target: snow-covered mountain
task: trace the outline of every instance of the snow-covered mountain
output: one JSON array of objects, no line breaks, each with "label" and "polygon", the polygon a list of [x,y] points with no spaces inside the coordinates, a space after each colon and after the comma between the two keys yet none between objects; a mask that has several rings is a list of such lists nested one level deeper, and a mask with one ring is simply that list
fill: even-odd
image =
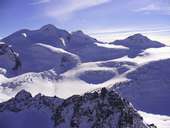
[{"label": "snow-covered mountain", "polygon": [[[47,96],[56,96],[62,99],[66,99],[74,95],[82,95],[85,93],[100,89],[104,87],[117,90],[124,98],[126,98],[139,110],[150,113],[169,115],[170,113],[169,109],[170,105],[168,101],[170,97],[169,89],[170,89],[168,77],[170,72],[169,71],[170,47],[164,45],[159,42],[151,40],[145,36],[138,34],[133,35],[123,40],[116,41],[111,43],[104,43],[89,36],[81,31],[71,32],[56,28],[55,26],[48,24],[37,30],[32,30],[24,29],[16,32],[1,40],[0,47],[0,102],[6,101],[13,97],[23,89],[29,92],[34,96],[40,93]],[[18,66],[17,70],[13,70],[17,63]]]},{"label": "snow-covered mountain", "polygon": [[[0,127],[7,128],[37,128],[39,127],[44,128],[128,128],[149,128],[143,121],[142,117],[134,109],[129,102],[122,98],[116,93],[113,91],[107,91],[104,87],[100,93],[96,92],[88,93],[82,96],[75,95],[65,100],[60,99],[56,97],[48,97],[39,95],[32,97],[30,93],[26,92],[23,90],[16,95],[15,97],[8,101],[0,104]],[[17,123],[21,121],[23,123]],[[30,114],[34,114],[33,116]]]},{"label": "snow-covered mountain", "polygon": [[[64,50],[65,44],[64,46],[63,41],[64,39],[64,43],[68,42],[67,39],[69,37],[69,33],[63,30],[58,29],[54,26],[50,25],[45,25],[47,26],[44,26],[38,30],[31,31],[29,30],[22,30],[15,33],[1,40],[4,42],[9,45],[11,45],[14,50],[18,53],[22,64],[22,69],[17,71],[18,72],[11,72],[11,67],[7,65],[7,63],[8,62],[2,63],[5,61],[1,60],[1,66],[6,68],[7,70],[7,74],[5,74],[9,77],[14,76],[28,72],[39,72],[55,68],[57,73],[60,72],[64,72],[61,70],[67,70],[67,68],[71,68],[73,67],[80,62],[79,58],[76,54],[75,56],[74,54]],[[66,69],[62,69],[62,68],[67,65]],[[10,58],[9,61],[8,63],[10,63]]]},{"label": "snow-covered mountain", "polygon": [[[54,25],[48,24],[37,30],[31,30],[25,29],[18,31],[3,39],[1,41],[12,47],[19,55],[22,66],[22,69],[16,72],[10,70],[11,68],[11,61],[5,58],[0,57],[0,66],[8,71],[7,72],[6,76],[10,77],[19,75],[24,73],[31,72],[39,72],[50,69],[54,68],[60,68],[60,64],[61,66],[64,60],[65,61],[75,60],[77,62],[70,62],[79,64],[78,59],[84,62],[108,60],[122,57],[126,55],[133,56],[134,54],[136,55],[143,50],[147,48],[163,47],[164,45],[156,41],[152,41],[146,37],[138,34],[131,36],[124,40],[118,41],[108,44],[103,43],[85,34],[81,31],[78,31],[70,33],[64,30],[56,28]],[[48,62],[46,61],[48,58]],[[76,65],[72,64],[70,65]],[[58,73],[58,70],[56,69]]]},{"label": "snow-covered mountain", "polygon": [[[91,61],[102,60],[100,59],[106,60],[112,58],[116,58],[121,57],[125,55],[127,51],[127,48],[123,47],[119,48],[113,48],[109,49],[101,46],[99,47],[96,43],[102,44],[104,43],[100,42],[93,38],[85,34],[81,31],[78,31],[70,33],[64,30],[59,29],[54,26],[50,24],[48,24],[37,30],[28,30],[26,29],[18,31],[3,39],[2,38],[2,42],[4,42],[13,46],[16,51],[21,54],[21,59],[27,58],[27,60],[32,55],[29,55],[31,51],[31,47],[37,44],[37,43],[41,43],[66,50],[66,51],[71,52],[78,55],[82,59],[80,60],[87,62],[87,61]],[[87,52],[92,55],[91,56],[87,55]],[[106,54],[101,54],[103,52]]]},{"label": "snow-covered mountain", "polygon": [[122,45],[127,47],[131,49],[140,49],[144,50],[142,49],[153,48],[157,48],[165,46],[165,45],[157,41],[153,41],[148,38],[149,37],[144,36],[141,34],[137,34],[130,36],[127,38],[123,40],[117,40],[113,42],[113,44],[118,45]]},{"label": "snow-covered mountain", "polygon": [[164,47],[165,45],[157,41],[150,40],[150,39],[145,36],[144,36],[141,34],[137,34],[130,36],[127,38],[123,40],[117,40],[111,43],[117,45],[121,45],[129,48],[130,50],[130,52],[128,54],[129,57],[134,57],[136,56],[141,52],[146,49],[151,48],[155,48]]}]

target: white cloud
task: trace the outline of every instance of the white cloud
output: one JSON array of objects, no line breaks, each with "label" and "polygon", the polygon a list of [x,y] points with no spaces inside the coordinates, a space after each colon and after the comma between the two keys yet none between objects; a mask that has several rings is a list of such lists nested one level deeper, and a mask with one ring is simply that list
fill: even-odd
[{"label": "white cloud", "polygon": [[135,11],[157,11],[162,9],[158,6],[154,4],[149,4],[151,5],[148,5],[144,7],[138,9]]},{"label": "white cloud", "polygon": [[113,28],[108,29],[94,30],[94,32],[91,30],[88,34],[92,36],[93,37],[97,38],[99,40],[107,42],[111,42],[118,39],[123,39],[129,36],[134,34],[139,33],[143,34],[149,37],[151,37],[151,39],[157,40],[164,43],[170,44],[170,41],[169,34],[166,33],[170,33],[170,27],[162,27],[154,28],[154,26],[150,26],[144,27],[144,25],[142,29],[142,27],[130,28],[124,28],[126,29],[121,28],[117,29]]},{"label": "white cloud", "polygon": [[143,27],[138,27],[134,28],[136,27],[123,28],[115,29],[117,28],[104,29],[92,30],[94,31],[90,30],[89,33],[89,34],[93,35],[108,34],[122,34],[137,33],[155,33],[166,32],[170,32],[170,27],[159,27],[155,28],[157,27],[154,28],[154,26],[149,26],[145,27],[141,28]]},{"label": "white cloud", "polygon": [[[120,33],[122,34],[118,33],[120,34],[107,34],[101,35],[103,34],[99,35],[90,35],[93,37],[101,41],[106,42],[112,42],[116,40],[123,39],[124,39],[130,36],[130,35],[137,34],[135,33]],[[142,33],[142,34],[147,36],[148,37],[153,40],[159,41],[168,45],[170,45],[170,40],[169,36],[165,35],[161,35],[154,33],[149,33],[145,34],[147,33]]]},{"label": "white cloud", "polygon": [[58,17],[62,18],[64,17],[68,17],[72,15],[76,12],[82,10],[92,7],[100,5],[111,1],[112,0],[68,0],[70,1],[66,0],[63,0],[62,3],[61,3],[58,5],[54,3],[53,4],[53,5],[48,6],[46,10],[46,15],[52,17]]},{"label": "white cloud", "polygon": [[136,8],[134,11],[137,12],[151,13],[155,13],[162,14],[170,15],[170,4],[165,2],[164,4],[162,1],[158,1],[160,2],[153,2],[144,6]]},{"label": "white cloud", "polygon": [[35,5],[48,3],[52,0],[34,0],[31,4],[31,5]]}]

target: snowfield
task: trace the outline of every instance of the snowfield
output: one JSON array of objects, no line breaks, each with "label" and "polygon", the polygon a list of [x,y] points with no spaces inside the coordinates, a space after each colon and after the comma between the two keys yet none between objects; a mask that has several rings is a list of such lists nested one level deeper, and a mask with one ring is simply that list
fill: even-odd
[{"label": "snowfield", "polygon": [[[30,30],[24,29],[16,32],[1,40],[0,47],[0,102],[4,102],[13,97],[20,91],[24,89],[29,92],[34,96],[40,93],[49,96],[56,96],[63,99],[66,99],[73,95],[82,95],[87,92],[92,92],[100,89],[104,87],[111,89],[117,90],[123,97],[128,99],[133,104],[136,109],[141,110],[148,113],[139,112],[145,117],[147,116],[158,119],[162,125],[158,124],[158,128],[168,128],[167,122],[161,122],[162,118],[159,119],[157,115],[153,115],[151,114],[170,115],[170,104],[169,100],[170,96],[170,72],[169,68],[170,62],[170,47],[155,41],[153,41],[140,34],[136,34],[125,39],[109,43],[103,43],[85,34],[81,31],[78,31],[70,33],[64,30],[59,29],[52,25],[47,25],[37,30]],[[16,64],[13,58],[8,56],[9,52],[6,48],[1,48],[4,44],[11,48],[13,52],[18,54],[21,64],[18,70],[12,70],[12,66]],[[156,125],[158,123],[152,122]],[[148,121],[146,117],[146,123]]]},{"label": "snowfield", "polygon": [[146,50],[141,53],[136,57],[134,58],[130,58],[126,56],[125,56],[121,58],[116,59],[116,61],[127,61],[139,64],[140,65],[149,63],[149,62],[162,60],[170,58],[170,47],[168,46],[164,47],[158,48],[150,48]]},{"label": "snowfield", "polygon": [[145,122],[149,124],[154,124],[158,127],[156,128],[169,128],[170,126],[170,116],[160,115],[152,114],[140,111],[138,111],[141,116],[143,117]]}]

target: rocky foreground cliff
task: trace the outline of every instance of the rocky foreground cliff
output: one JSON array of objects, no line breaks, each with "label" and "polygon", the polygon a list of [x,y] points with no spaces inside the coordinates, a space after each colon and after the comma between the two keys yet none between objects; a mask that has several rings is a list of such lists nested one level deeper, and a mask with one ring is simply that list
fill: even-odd
[{"label": "rocky foreground cliff", "polygon": [[[20,92],[13,98],[6,102],[0,104],[0,127],[9,128],[15,127],[20,128],[25,128],[30,127],[35,128],[39,127],[44,128],[148,128],[148,125],[144,124],[142,118],[128,101],[122,98],[114,91],[108,91],[107,89],[103,88],[101,91],[88,93],[84,94],[83,96],[75,95],[65,100],[55,97],[51,97],[43,96],[39,94],[34,97],[30,96],[32,95],[24,90]],[[39,112],[43,116],[37,116]],[[47,120],[48,117],[48,122]]]}]

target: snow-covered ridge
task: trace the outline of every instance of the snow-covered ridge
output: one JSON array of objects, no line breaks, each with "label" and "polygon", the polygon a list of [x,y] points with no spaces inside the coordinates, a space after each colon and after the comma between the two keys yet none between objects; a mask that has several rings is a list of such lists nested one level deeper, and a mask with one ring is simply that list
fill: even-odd
[{"label": "snow-covered ridge", "polygon": [[157,41],[150,40],[148,37],[144,36],[141,34],[136,34],[131,36],[130,36],[127,38],[123,40],[117,40],[111,43],[112,44],[120,46],[124,46],[129,48],[130,49],[128,53],[128,56],[132,58],[138,56],[139,53],[143,52],[143,50],[150,48],[157,48],[164,47],[165,45]]},{"label": "snow-covered ridge", "polygon": [[136,34],[131,36],[130,36],[127,38],[123,40],[118,40],[114,42],[113,43],[113,44],[118,45],[122,45],[128,47],[132,49],[142,49],[153,48],[157,48],[165,46],[165,45],[157,41],[153,41],[148,38],[149,37],[144,36],[141,34]]},{"label": "snow-covered ridge", "polygon": [[[42,96],[39,94],[34,97],[30,96],[32,95],[24,90],[20,92],[13,98],[6,102],[0,104],[0,127],[5,126],[9,128],[15,127],[20,128],[24,127],[25,128],[30,127],[31,124],[32,128],[36,128],[39,124],[42,117],[39,117],[40,119],[35,118],[37,124],[34,124],[30,123],[29,125],[22,124],[23,118],[28,119],[29,117],[28,112],[34,112],[36,118],[36,114],[41,113],[48,114],[48,120],[44,121],[48,124],[43,124],[48,128],[68,128],[72,127],[85,128],[100,128],[98,127],[105,128],[140,128],[149,128],[145,123],[144,125],[142,118],[132,106],[129,102],[119,96],[116,92],[106,90],[104,87],[99,94],[99,92],[87,93],[85,95],[81,96],[76,95],[69,98],[65,100],[60,99],[56,97],[50,97]],[[15,117],[15,122],[13,121],[6,123],[7,120],[11,121],[10,120]],[[19,119],[20,124],[14,123],[18,122]],[[46,122],[49,120],[51,122]],[[11,126],[8,124],[12,124]]]},{"label": "snow-covered ridge", "polygon": [[153,128],[154,128],[155,125],[156,127],[157,128],[169,128],[170,126],[170,116],[162,115],[148,113],[140,111],[137,112],[141,113],[139,114],[143,116],[145,122],[149,123],[147,124],[152,124],[149,126],[153,126]]}]

